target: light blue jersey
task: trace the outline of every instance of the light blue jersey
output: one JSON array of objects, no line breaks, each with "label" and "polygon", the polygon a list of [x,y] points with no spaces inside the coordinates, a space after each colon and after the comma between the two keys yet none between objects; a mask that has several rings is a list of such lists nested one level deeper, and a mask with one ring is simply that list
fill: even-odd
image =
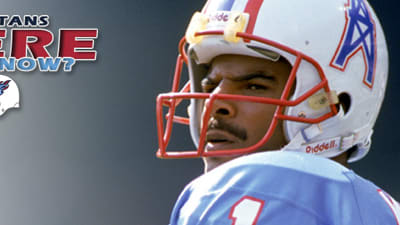
[{"label": "light blue jersey", "polygon": [[318,225],[399,225],[400,207],[390,196],[370,182],[358,176],[354,172],[331,160],[303,153],[285,152],[278,151],[258,153],[236,159],[224,164],[194,180],[184,189],[174,207],[170,221],[170,225]]}]

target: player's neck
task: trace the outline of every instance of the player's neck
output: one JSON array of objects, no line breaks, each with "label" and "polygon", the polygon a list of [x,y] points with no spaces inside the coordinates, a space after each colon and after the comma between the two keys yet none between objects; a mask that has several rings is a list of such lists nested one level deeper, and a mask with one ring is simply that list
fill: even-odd
[{"label": "player's neck", "polygon": [[331,158],[331,160],[333,160],[348,168],[349,168],[348,161],[347,163],[348,157],[348,152],[345,152],[335,157]]}]

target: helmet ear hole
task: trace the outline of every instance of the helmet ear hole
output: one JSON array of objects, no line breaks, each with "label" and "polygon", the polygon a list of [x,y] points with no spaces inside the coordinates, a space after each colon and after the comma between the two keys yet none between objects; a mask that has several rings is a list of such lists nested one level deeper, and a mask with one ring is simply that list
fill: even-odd
[{"label": "helmet ear hole", "polygon": [[339,102],[340,103],[336,104],[336,108],[339,112],[341,108],[343,111],[345,116],[350,109],[351,105],[351,98],[349,94],[345,92],[338,94]]}]

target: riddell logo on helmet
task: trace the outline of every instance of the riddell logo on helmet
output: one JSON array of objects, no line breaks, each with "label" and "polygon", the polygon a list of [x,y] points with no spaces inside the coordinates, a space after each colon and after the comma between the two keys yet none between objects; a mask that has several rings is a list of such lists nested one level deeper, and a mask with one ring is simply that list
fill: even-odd
[{"label": "riddell logo on helmet", "polygon": [[336,140],[332,140],[332,141],[315,145],[316,146],[310,146],[310,145],[306,147],[306,153],[316,153],[326,151],[337,147]]},{"label": "riddell logo on helmet", "polygon": [[210,15],[209,19],[211,20],[209,21],[217,21],[222,22],[220,21],[227,22],[229,19],[229,15],[223,12],[218,12],[213,15]]}]

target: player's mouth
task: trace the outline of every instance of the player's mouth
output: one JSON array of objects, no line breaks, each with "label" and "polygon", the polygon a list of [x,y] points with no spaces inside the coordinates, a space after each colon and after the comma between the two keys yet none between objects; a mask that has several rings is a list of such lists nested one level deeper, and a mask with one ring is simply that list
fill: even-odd
[{"label": "player's mouth", "polygon": [[238,141],[238,138],[231,134],[225,131],[216,129],[212,129],[212,130],[207,131],[206,140],[206,150],[220,150],[225,149],[232,148],[232,144],[233,144]]}]

